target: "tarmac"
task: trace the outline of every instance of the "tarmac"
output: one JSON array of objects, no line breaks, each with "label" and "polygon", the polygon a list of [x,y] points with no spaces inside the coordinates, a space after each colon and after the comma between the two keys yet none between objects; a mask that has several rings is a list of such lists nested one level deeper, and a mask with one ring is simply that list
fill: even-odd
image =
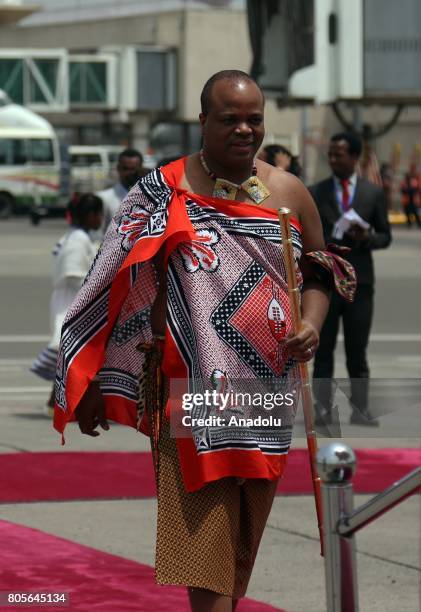
[{"label": "tarmac", "polygon": [[[48,318],[39,305],[35,310],[32,305],[47,303],[46,282],[37,271],[41,266],[34,238],[27,236],[24,243],[29,254],[12,274],[6,260],[2,274],[8,288],[2,296],[4,313],[11,317],[3,334],[34,334],[18,344],[12,335],[2,338],[3,359],[0,355],[0,453],[60,451],[60,438],[42,412],[43,401],[49,394],[49,386],[28,373],[30,357],[45,344],[45,331],[40,322]],[[262,541],[247,595],[290,612],[322,612],[326,611],[324,567],[320,552],[313,497],[303,496],[276,497]],[[0,518],[31,527],[104,551],[153,566],[154,561],[156,500],[152,499],[114,500],[10,504],[0,504]],[[420,597],[421,561],[420,557],[421,527],[420,496],[412,496],[360,531],[356,537],[360,612],[414,612],[421,610]],[[420,381],[420,359],[415,323],[419,316],[419,307],[411,300],[403,301],[409,315],[397,318],[395,305],[388,295],[402,295],[401,289],[412,286],[419,295],[420,267],[418,242],[402,233],[402,243],[381,255],[378,266],[379,292],[377,296],[385,322],[384,328],[381,317],[373,335],[370,362],[372,379],[384,379],[384,385],[394,377]],[[405,414],[389,413],[381,417],[382,426],[377,430],[348,426],[349,410],[345,404],[340,406],[343,441],[354,448],[420,448],[421,422],[418,399]],[[148,439],[127,428],[115,426],[95,439],[80,434],[74,423],[66,431],[66,451],[128,451],[149,450]],[[20,297],[19,273],[28,284],[33,274],[32,304],[24,294]],[[294,447],[305,447],[302,418],[298,415]],[[345,377],[343,345],[340,341],[337,351],[337,377]],[[355,495],[354,504],[358,506],[370,499],[372,495]],[[401,265],[399,275],[393,270],[397,253],[405,265]],[[32,307],[30,324],[19,314]],[[319,445],[333,441],[320,437]],[[393,337],[398,330],[402,338]]]}]

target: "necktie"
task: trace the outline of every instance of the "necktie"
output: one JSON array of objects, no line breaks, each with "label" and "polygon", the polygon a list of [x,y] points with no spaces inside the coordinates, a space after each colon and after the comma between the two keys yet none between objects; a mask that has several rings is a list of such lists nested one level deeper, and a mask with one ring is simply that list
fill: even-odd
[{"label": "necktie", "polygon": [[349,180],[347,179],[341,179],[342,193],[342,208],[343,212],[347,212],[349,210],[350,206]]}]

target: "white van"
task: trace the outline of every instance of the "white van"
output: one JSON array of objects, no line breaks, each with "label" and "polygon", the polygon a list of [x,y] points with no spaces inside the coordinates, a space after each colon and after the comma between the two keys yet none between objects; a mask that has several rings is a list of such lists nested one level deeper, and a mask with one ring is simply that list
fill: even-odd
[{"label": "white van", "polygon": [[116,167],[119,154],[124,148],[110,145],[100,145],[96,146],[82,145],[70,145],[69,150],[70,174],[70,183],[72,192],[94,192],[102,190],[112,185],[116,180]]},{"label": "white van", "polygon": [[43,205],[48,207],[57,203],[60,192],[60,157],[58,141],[55,133],[52,127],[46,120],[25,108],[11,103],[5,94],[0,91],[0,218],[5,218],[12,213],[35,208]]},{"label": "white van", "polygon": [[[96,192],[107,188],[114,184],[118,179],[116,168],[119,154],[123,151],[125,147],[112,145],[70,145],[69,150],[70,176],[70,188],[71,192]],[[142,154],[144,168],[153,169],[156,165],[156,161],[155,157],[149,154]]]}]

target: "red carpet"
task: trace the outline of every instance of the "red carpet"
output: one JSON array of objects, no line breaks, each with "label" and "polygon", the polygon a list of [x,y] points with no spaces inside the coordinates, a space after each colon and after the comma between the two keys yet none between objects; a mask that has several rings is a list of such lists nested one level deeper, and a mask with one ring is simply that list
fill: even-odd
[{"label": "red carpet", "polygon": [[[105,553],[32,529],[0,520],[0,591],[24,591],[56,593],[65,592],[70,594],[70,606],[63,609],[75,611],[125,612],[131,610],[139,612],[184,612],[189,609],[186,592],[183,587],[159,587],[154,582],[153,568],[113,555]],[[245,598],[238,607],[239,612],[267,612],[280,610],[269,605]],[[38,606],[37,610],[56,610],[56,607]],[[30,609],[23,606],[11,606],[7,609]]]},{"label": "red carpet", "polygon": [[[6,503],[35,501],[118,498],[135,498],[152,497],[156,494],[150,453],[102,452],[59,452],[49,453],[28,453],[0,454],[0,502]],[[357,471],[354,480],[354,488],[357,493],[376,493],[384,489],[421,464],[421,449],[370,449],[356,450],[357,460]],[[310,494],[312,491],[306,450],[294,450],[290,453],[284,477],[279,485],[278,492],[285,495]]]}]

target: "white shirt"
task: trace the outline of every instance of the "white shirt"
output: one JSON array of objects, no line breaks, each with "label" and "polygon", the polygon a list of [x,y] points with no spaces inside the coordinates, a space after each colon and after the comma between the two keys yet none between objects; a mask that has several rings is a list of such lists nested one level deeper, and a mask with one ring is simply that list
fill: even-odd
[{"label": "white shirt", "polygon": [[57,287],[70,278],[78,280],[78,284],[81,285],[96,255],[96,248],[87,232],[79,228],[72,227],[58,242],[53,252],[54,257],[53,280],[53,287]]},{"label": "white shirt", "polygon": [[104,235],[111,221],[119,209],[121,203],[128,193],[127,189],[120,183],[116,183],[113,187],[96,193],[97,196],[100,197],[103,203],[103,209],[104,215],[102,228]]},{"label": "white shirt", "polygon": [[59,241],[53,251],[54,260],[53,275],[53,290],[50,303],[50,315],[51,339],[49,345],[50,349],[58,350],[62,326],[67,312],[82,285],[95,257],[97,250],[88,233],[79,228],[72,227]]},{"label": "white shirt", "polygon": [[[337,202],[339,206],[339,210],[343,212],[342,210],[343,194],[343,188],[340,180],[337,176],[333,175],[333,178],[335,187],[335,191]],[[358,179],[356,172],[348,178],[349,205],[351,208],[355,193],[357,182],[357,177]]]}]

